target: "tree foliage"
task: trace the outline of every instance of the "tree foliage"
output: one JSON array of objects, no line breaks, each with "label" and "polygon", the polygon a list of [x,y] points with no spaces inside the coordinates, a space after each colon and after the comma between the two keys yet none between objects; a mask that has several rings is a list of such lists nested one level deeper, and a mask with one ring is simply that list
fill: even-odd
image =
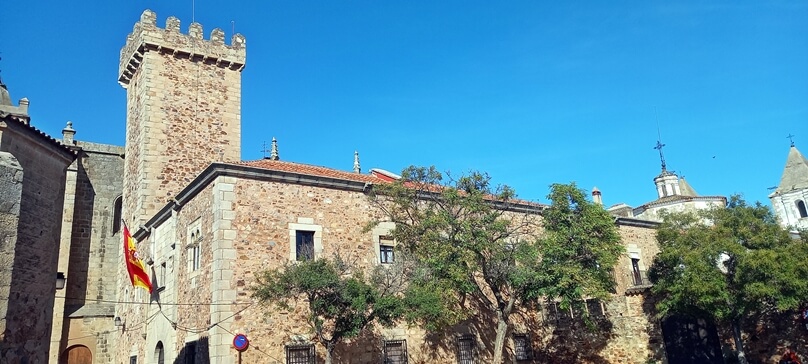
[{"label": "tree foliage", "polygon": [[695,213],[676,213],[666,215],[657,237],[661,249],[649,271],[649,277],[654,284],[652,291],[660,297],[657,308],[661,316],[677,313],[707,315],[719,322],[732,326],[738,358],[743,364],[746,360],[743,350],[741,330],[743,322],[768,311],[783,311],[797,308],[808,299],[808,243],[791,238],[786,230],[781,228],[769,208],[758,203],[749,206],[740,196],[732,196],[725,208],[716,208]]},{"label": "tree foliage", "polygon": [[561,309],[575,308],[577,312],[586,312],[583,308],[585,298],[607,300],[615,285],[613,270],[624,250],[613,217],[600,205],[588,201],[583,191],[574,185],[554,184],[548,197],[552,204],[543,212],[545,233],[539,244],[542,256],[539,271],[542,275],[542,288],[539,292],[545,296],[553,298],[560,298]]},{"label": "tree foliage", "polygon": [[392,325],[402,314],[400,298],[393,294],[387,294],[368,282],[360,272],[350,272],[355,269],[338,256],[333,259],[307,260],[262,272],[257,277],[258,283],[254,288],[253,296],[261,302],[289,310],[298,302],[304,302],[308,305],[307,322],[316,335],[319,342],[325,346],[327,353],[326,362],[330,364],[333,348],[344,339],[357,336],[374,321],[386,326]]},{"label": "tree foliage", "polygon": [[[585,200],[584,193],[571,185],[554,185],[551,197],[555,205],[547,210],[552,218],[547,220],[545,228],[551,234],[545,239],[540,239],[541,221],[539,217],[542,206],[517,199],[514,190],[506,186],[494,186],[486,174],[475,172],[455,178],[439,173],[435,168],[410,167],[402,172],[402,178],[394,183],[375,187],[372,199],[385,213],[385,219],[396,223],[391,235],[397,242],[397,249],[403,250],[416,262],[405,296],[409,321],[419,323],[431,331],[457,322],[476,312],[475,303],[496,314],[497,322],[493,362],[501,363],[504,342],[512,314],[517,306],[536,302],[541,298],[564,297],[564,302],[581,301],[585,295],[602,296],[612,282],[609,272],[620,250],[616,231],[612,220],[601,207]],[[587,256],[577,258],[578,252]],[[602,269],[595,266],[600,262]]]}]

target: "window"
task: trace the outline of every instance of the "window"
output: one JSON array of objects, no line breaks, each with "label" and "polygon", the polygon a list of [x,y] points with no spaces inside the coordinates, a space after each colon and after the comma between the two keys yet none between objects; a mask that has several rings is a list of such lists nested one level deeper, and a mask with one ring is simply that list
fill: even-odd
[{"label": "window", "polygon": [[796,203],[799,215],[802,218],[808,217],[808,212],[806,208],[805,202],[801,200],[797,200]]},{"label": "window", "polygon": [[154,286],[155,286],[158,291],[164,289],[166,285],[165,279],[166,281],[167,264],[166,262],[162,262],[158,268],[157,272],[157,276],[155,280],[156,281]]},{"label": "window", "polygon": [[154,358],[155,363],[160,364],[164,364],[165,359],[164,356],[164,349],[163,345],[161,341],[158,341],[158,342],[155,349]]},{"label": "window", "polygon": [[113,208],[113,212],[112,233],[113,235],[119,232],[121,227],[122,217],[122,197],[120,196],[115,199]]},{"label": "window", "polygon": [[393,246],[391,245],[380,245],[380,263],[386,264],[390,264],[394,262],[394,255]]},{"label": "window", "polygon": [[323,229],[321,225],[315,224],[314,218],[298,217],[297,222],[288,224],[289,238],[289,261],[299,261],[307,259],[315,259],[321,255],[324,249],[323,244]]},{"label": "window", "polygon": [[632,282],[634,286],[639,286],[643,285],[644,282],[643,278],[644,274],[644,272],[640,270],[639,261],[641,260],[637,258],[633,258],[631,259],[632,269],[632,276],[633,282]]},{"label": "window", "polygon": [[406,340],[384,340],[384,359],[383,364],[405,364],[408,362],[407,347]]},{"label": "window", "polygon": [[189,245],[187,249],[188,259],[188,267],[190,272],[194,272],[200,269],[201,263],[201,253],[202,235],[199,227],[191,230],[190,237],[190,241]]},{"label": "window", "polygon": [[307,345],[286,345],[286,364],[315,364],[316,362],[315,350],[314,345],[309,344]]},{"label": "window", "polygon": [[605,316],[604,310],[601,301],[594,299],[586,299],[586,307],[589,314],[591,318],[597,318]]},{"label": "window", "polygon": [[297,230],[296,233],[296,260],[299,261],[310,260],[314,258],[314,231],[305,231]]},{"label": "window", "polygon": [[458,361],[459,364],[475,364],[474,347],[474,336],[467,334],[458,337],[457,341]]},{"label": "window", "polygon": [[530,360],[532,352],[529,337],[525,334],[514,334],[513,339],[515,361],[525,361]]},{"label": "window", "polygon": [[134,356],[130,356],[129,360],[129,364],[137,364],[137,357],[136,355]]}]

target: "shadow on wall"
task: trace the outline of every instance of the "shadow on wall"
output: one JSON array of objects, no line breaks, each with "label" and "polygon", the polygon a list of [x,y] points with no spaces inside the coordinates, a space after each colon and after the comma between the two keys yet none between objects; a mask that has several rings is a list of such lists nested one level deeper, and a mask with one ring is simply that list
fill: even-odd
[{"label": "shadow on wall", "polygon": [[[777,362],[784,353],[785,348],[789,348],[797,353],[804,363],[808,360],[808,333],[807,322],[801,319],[799,311],[788,311],[790,312],[778,313],[774,312],[763,314],[747,322],[743,329],[746,335],[744,343],[747,357],[751,363],[768,363]],[[731,353],[733,349],[731,331],[723,326],[720,330],[724,352],[728,358],[735,358]],[[732,363],[728,359],[726,363]]]},{"label": "shadow on wall", "polygon": [[70,260],[67,275],[66,297],[65,306],[66,314],[69,315],[85,305],[85,299],[87,292],[89,264],[90,260],[92,232],[96,193],[81,159],[77,163],[75,202],[72,219],[73,223],[70,246]]},{"label": "shadow on wall", "polygon": [[[359,336],[338,344],[334,350],[332,359],[334,363],[350,363],[354,362],[369,363],[380,363],[383,359],[383,346],[384,338],[375,330],[363,330]],[[317,363],[325,363],[325,357],[318,357]]]},{"label": "shadow on wall", "polygon": [[185,364],[189,363],[196,364],[210,364],[208,337],[202,337],[197,340],[186,343],[173,362],[175,364]]},{"label": "shadow on wall", "polygon": [[543,323],[536,321],[537,317],[529,324],[537,332],[545,332],[543,341],[538,343],[535,350],[534,359],[542,363],[602,363],[609,362],[608,358],[603,357],[601,353],[614,335],[614,325],[604,313],[601,306],[599,311],[590,308],[591,318],[591,325],[587,325],[580,314],[564,312],[553,305],[546,305],[543,314],[547,319]]}]

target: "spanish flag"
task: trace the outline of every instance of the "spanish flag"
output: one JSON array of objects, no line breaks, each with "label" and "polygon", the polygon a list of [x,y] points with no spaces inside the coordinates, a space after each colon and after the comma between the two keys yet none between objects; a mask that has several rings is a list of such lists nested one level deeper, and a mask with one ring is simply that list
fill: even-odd
[{"label": "spanish flag", "polygon": [[152,287],[149,276],[146,271],[145,267],[136,250],[136,247],[134,239],[131,235],[124,221],[123,224],[123,241],[125,257],[125,262],[130,280],[133,286],[140,287],[152,292]]}]

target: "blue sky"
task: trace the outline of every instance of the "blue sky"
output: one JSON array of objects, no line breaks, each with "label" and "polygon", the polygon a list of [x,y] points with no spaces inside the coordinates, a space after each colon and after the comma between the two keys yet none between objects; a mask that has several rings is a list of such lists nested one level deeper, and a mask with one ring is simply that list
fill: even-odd
[{"label": "blue sky", "polygon": [[119,50],[144,8],[156,11],[160,27],[171,14],[181,19],[184,33],[193,18],[203,24],[206,37],[215,26],[224,29],[229,40],[233,28],[247,37],[247,64],[242,77],[242,159],[261,159],[262,143],[277,137],[283,160],[351,170],[354,150],[359,150],[363,169],[381,168],[396,172],[409,165],[430,165],[457,173],[478,169],[490,173],[496,182],[511,185],[524,199],[545,201],[549,184],[574,181],[587,190],[597,185],[607,206],[621,202],[636,206],[657,198],[652,180],[661,170],[656,150],[658,120],[668,167],[684,176],[701,195],[729,195],[735,193],[768,204],[768,188],[778,184],[789,148],[788,134],[794,134],[797,147],[808,155],[808,1],[640,2],[438,1],[126,1],[13,1],[4,3],[0,32],[0,73],[14,100],[29,97],[33,125],[58,138],[67,120],[73,120],[77,139],[123,145],[126,91],[117,84]]}]

